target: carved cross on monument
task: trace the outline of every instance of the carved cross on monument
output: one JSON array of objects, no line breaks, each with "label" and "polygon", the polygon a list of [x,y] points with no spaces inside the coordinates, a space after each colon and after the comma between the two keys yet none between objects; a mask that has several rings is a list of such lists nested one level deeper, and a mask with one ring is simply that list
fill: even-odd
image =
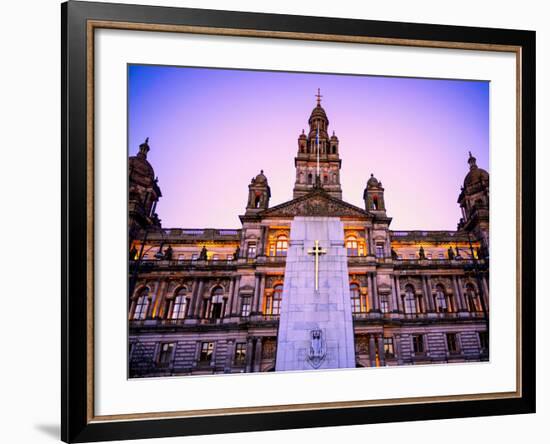
[{"label": "carved cross on monument", "polygon": [[308,254],[311,254],[315,256],[315,291],[318,291],[318,287],[319,259],[319,255],[328,253],[327,252],[327,251],[323,249],[319,246],[319,241],[315,239],[315,244],[313,249],[309,250],[308,249]]}]

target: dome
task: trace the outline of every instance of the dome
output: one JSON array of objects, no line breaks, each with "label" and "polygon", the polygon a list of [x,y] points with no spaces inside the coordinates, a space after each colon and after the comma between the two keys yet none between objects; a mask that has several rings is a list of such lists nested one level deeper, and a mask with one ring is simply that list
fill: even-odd
[{"label": "dome", "polygon": [[154,179],[154,172],[153,168],[147,160],[136,156],[133,156],[128,159],[129,164],[129,170],[134,174],[138,174],[150,178],[151,180]]},{"label": "dome", "polygon": [[267,178],[264,174],[262,169],[260,173],[260,174],[257,175],[254,180],[254,183],[258,184],[262,184],[267,183]]},{"label": "dome", "polygon": [[476,159],[473,155],[469,152],[468,162],[470,166],[470,170],[466,176],[464,180],[464,187],[465,187],[481,182],[489,182],[489,173],[485,170],[477,166]]},{"label": "dome", "polygon": [[154,181],[154,171],[152,166],[147,160],[147,154],[150,150],[148,142],[149,138],[147,138],[144,143],[140,144],[139,151],[136,155],[129,158],[129,169],[133,175],[137,174],[147,178]]},{"label": "dome", "polygon": [[333,133],[330,139],[332,141],[337,141],[338,139],[337,135],[336,137],[334,130]]},{"label": "dome", "polygon": [[480,182],[489,181],[489,173],[485,170],[476,166],[471,169],[464,179],[464,187],[466,187]]},{"label": "dome", "polygon": [[367,187],[378,187],[379,185],[379,181],[375,178],[373,174],[371,172],[371,176],[369,179],[367,183]]},{"label": "dome", "polygon": [[299,139],[307,139],[307,135],[306,137],[305,132],[303,129],[302,132],[299,137]]},{"label": "dome", "polygon": [[313,109],[309,119],[310,122],[316,119],[322,119],[327,121],[328,123],[328,119],[325,111],[323,107],[319,104]]}]

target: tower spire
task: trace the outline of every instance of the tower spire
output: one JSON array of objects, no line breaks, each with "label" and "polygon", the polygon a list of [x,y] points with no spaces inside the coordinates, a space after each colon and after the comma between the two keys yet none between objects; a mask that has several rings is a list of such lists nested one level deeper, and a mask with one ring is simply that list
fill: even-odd
[{"label": "tower spire", "polygon": [[319,123],[317,123],[316,143],[317,147],[317,162],[316,175],[318,179],[320,176],[320,158],[319,139]]}]

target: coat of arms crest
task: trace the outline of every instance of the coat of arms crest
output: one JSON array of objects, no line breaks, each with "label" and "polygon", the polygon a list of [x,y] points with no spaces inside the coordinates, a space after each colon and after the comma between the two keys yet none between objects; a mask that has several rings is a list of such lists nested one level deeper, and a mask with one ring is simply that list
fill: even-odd
[{"label": "coat of arms crest", "polygon": [[314,329],[310,331],[310,348],[309,353],[306,359],[314,369],[318,369],[321,365],[326,356],[326,346],[325,339],[323,336],[323,331],[320,329]]}]

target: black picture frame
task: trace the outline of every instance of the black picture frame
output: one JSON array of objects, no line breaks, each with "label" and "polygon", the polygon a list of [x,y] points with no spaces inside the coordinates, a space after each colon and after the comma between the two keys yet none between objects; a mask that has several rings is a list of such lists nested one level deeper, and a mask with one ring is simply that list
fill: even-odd
[{"label": "black picture frame", "polygon": [[[535,31],[530,31],[314,17],[115,4],[70,1],[61,5],[62,39],[62,127],[62,218],[62,330],[61,439],[66,442],[82,442],[300,428],[529,413],[535,412],[535,133]],[[90,209],[88,176],[90,164],[87,152],[90,135],[88,129],[87,80],[89,75],[87,43],[90,20],[169,25],[179,25],[277,32],[322,34],[416,41],[492,45],[510,45],[518,48],[521,55],[520,75],[521,79],[520,175],[521,181],[519,191],[521,219],[520,249],[521,283],[520,332],[521,395],[515,397],[495,399],[320,409],[316,410],[242,413],[226,415],[120,420],[96,420],[90,413],[90,374],[93,370],[88,359],[90,335],[93,331],[93,320],[87,296],[89,291],[90,233],[88,224]]]}]

